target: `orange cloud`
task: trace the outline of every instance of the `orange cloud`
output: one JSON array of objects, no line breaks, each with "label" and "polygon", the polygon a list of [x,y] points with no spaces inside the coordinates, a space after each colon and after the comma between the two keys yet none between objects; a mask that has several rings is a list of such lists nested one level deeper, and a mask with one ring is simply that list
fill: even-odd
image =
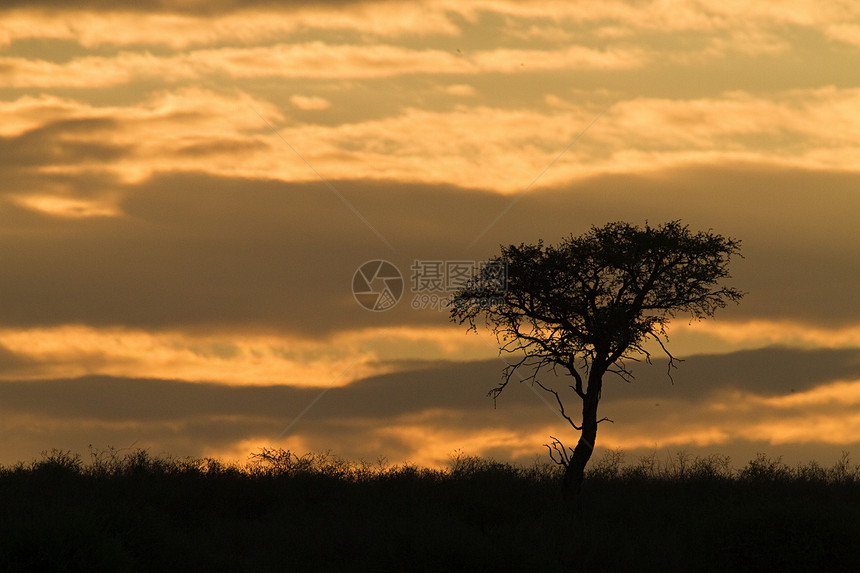
[{"label": "orange cloud", "polygon": [[418,50],[390,45],[334,45],[318,41],[309,43],[248,47],[229,47],[194,50],[184,55],[156,56],[149,53],[121,52],[113,56],[86,56],[62,63],[19,57],[0,58],[0,75],[11,87],[22,88],[33,87],[108,88],[143,80],[174,83],[186,80],[197,80],[216,74],[226,74],[235,78],[264,78],[269,77],[331,79],[364,78],[381,78],[418,74],[452,74],[517,73],[526,67],[530,70],[601,69],[621,69],[641,67],[648,59],[641,50],[615,49],[606,51],[577,46],[556,50],[522,50],[500,49],[479,51],[467,56],[459,56],[451,52],[431,49]]},{"label": "orange cloud", "polygon": [[[57,98],[25,98],[0,104],[0,116],[13,118],[7,131],[37,128],[40,109],[52,120],[91,118],[113,119],[112,127],[102,126],[99,131],[66,133],[64,139],[114,145],[126,151],[115,158],[42,165],[41,169],[67,173],[107,171],[124,181],[138,181],[156,171],[201,171],[218,175],[298,181],[316,180],[317,176],[270,131],[267,121],[319,172],[329,179],[362,178],[479,186],[506,192],[522,191],[569,146],[601,110],[592,103],[569,103],[554,95],[545,109],[508,109],[460,105],[446,112],[411,108],[393,116],[329,125],[302,124],[294,121],[274,105],[245,94],[227,95],[196,89],[161,92],[136,105],[99,107]],[[540,178],[540,185],[555,186],[603,173],[647,172],[691,165],[716,165],[729,161],[812,169],[849,170],[860,167],[860,89],[792,90],[767,99],[738,92],[715,98],[694,100],[641,98],[616,103]],[[325,105],[317,100],[295,100],[302,105]]]},{"label": "orange cloud", "polygon": [[97,374],[116,376],[209,381],[245,385],[289,384],[300,386],[342,386],[358,378],[388,370],[376,363],[374,351],[362,352],[357,341],[339,340],[331,346],[278,337],[229,335],[196,336],[182,333],[152,333],[122,329],[100,329],[81,326],[66,326],[53,328],[0,331],[0,345],[28,360],[26,371],[6,372],[7,379],[69,377]]},{"label": "orange cloud", "polygon": [[580,23],[611,22],[634,30],[711,31],[744,29],[767,26],[790,25],[818,28],[857,17],[860,13],[856,5],[845,3],[834,3],[824,6],[816,2],[804,1],[786,3],[779,0],[766,0],[753,5],[742,1],[731,1],[705,5],[694,0],[679,1],[670,3],[656,1],[632,3],[624,0],[611,0],[599,3],[587,2],[540,1],[486,0],[480,2],[460,3],[449,1],[443,3],[449,11],[458,13],[473,21],[483,12],[501,14],[523,19],[542,18],[551,13],[555,22]]},{"label": "orange cloud", "polygon": [[828,26],[826,29],[826,33],[829,38],[838,41],[858,47],[860,47],[860,25],[843,23],[838,23]]},{"label": "orange cloud", "polygon": [[290,97],[290,102],[297,108],[303,110],[323,110],[327,109],[331,106],[331,102],[323,98],[316,96],[307,96],[295,95]]},{"label": "orange cloud", "polygon": [[791,321],[775,321],[757,320],[740,322],[719,320],[688,323],[678,321],[672,325],[672,330],[677,332],[682,336],[686,333],[704,334],[733,344],[736,348],[742,346],[746,348],[775,345],[785,345],[802,347],[835,348],[860,348],[860,326],[854,326],[831,328]]},{"label": "orange cloud", "polygon": [[860,381],[838,381],[816,387],[810,390],[782,396],[756,399],[759,403],[769,407],[781,409],[799,409],[811,406],[830,405],[840,405],[845,406],[860,405]]},{"label": "orange cloud", "polygon": [[216,16],[114,10],[110,11],[57,10],[50,14],[23,9],[4,13],[0,23],[0,45],[30,38],[45,38],[76,41],[86,48],[109,46],[167,46],[174,49],[185,49],[191,46],[208,45],[230,42],[245,44],[282,38],[301,30],[355,31],[382,37],[397,37],[405,35],[456,35],[459,31],[444,11],[429,11],[419,4],[381,2],[328,7],[310,5],[279,10],[247,10]]},{"label": "orange cloud", "polygon": [[770,420],[756,424],[751,424],[746,430],[746,435],[748,439],[765,441],[772,444],[800,443],[852,444],[857,442],[857,438],[860,433],[860,414],[833,415],[828,413],[805,416],[796,416]]},{"label": "orange cloud", "polygon": [[471,58],[477,66],[476,72],[512,73],[525,68],[532,70],[561,70],[622,69],[641,68],[651,59],[643,50],[627,48],[622,49],[600,50],[582,46],[573,46],[568,48],[552,50],[524,50],[502,49],[479,52]]},{"label": "orange cloud", "polygon": [[59,196],[37,195],[23,195],[12,199],[17,203],[24,207],[50,215],[66,218],[107,217],[120,215],[120,209],[106,201],[84,200]]},{"label": "orange cloud", "polygon": [[472,97],[476,95],[476,90],[471,86],[467,84],[455,84],[447,86],[444,90],[446,94],[457,96],[466,97]]},{"label": "orange cloud", "polygon": [[656,431],[645,435],[632,432],[606,430],[599,437],[599,446],[609,449],[615,449],[630,450],[642,448],[662,449],[668,446],[680,447],[689,446],[717,446],[729,442],[732,438],[731,434],[720,428],[708,427],[702,428],[686,427],[682,430],[670,431]]},{"label": "orange cloud", "polygon": [[23,88],[67,87],[74,88],[102,88],[119,86],[143,78],[157,78],[161,80],[174,81],[193,78],[194,72],[189,66],[172,57],[163,58],[144,53],[121,53],[111,57],[101,57],[91,56],[79,58],[60,64],[44,60],[15,57],[0,58],[0,76],[10,87]]},{"label": "orange cloud", "polygon": [[479,337],[465,337],[462,331],[450,328],[420,328],[404,327],[346,332],[318,341],[279,336],[226,333],[203,335],[176,331],[152,333],[140,330],[78,326],[62,326],[50,328],[0,330],[0,345],[27,361],[24,369],[4,371],[4,379],[71,377],[95,374],[137,378],[153,378],[218,382],[243,385],[283,384],[320,387],[343,386],[364,377],[393,371],[395,362],[433,358],[439,360],[468,360],[493,358],[496,348],[488,347]]},{"label": "orange cloud", "polygon": [[[745,2],[725,2],[705,5],[695,0],[668,3],[613,0],[602,2],[484,1],[464,3],[447,0],[430,0],[416,3],[366,2],[341,5],[293,5],[280,8],[250,8],[223,13],[164,12],[56,10],[48,14],[35,10],[6,10],[0,20],[0,45],[28,38],[45,38],[76,41],[88,48],[107,46],[166,46],[176,49],[234,43],[247,45],[280,39],[300,31],[355,33],[377,37],[432,36],[457,37],[465,33],[461,19],[471,26],[488,14],[509,22],[504,31],[507,37],[569,45],[570,36],[580,37],[593,31],[597,37],[622,38],[644,32],[725,34],[738,40],[711,45],[711,50],[770,51],[788,26],[817,30],[830,39],[855,46],[852,24],[860,15],[857,5],[847,3],[783,2],[772,0],[752,4]],[[572,29],[583,28],[583,33],[575,34]]]}]

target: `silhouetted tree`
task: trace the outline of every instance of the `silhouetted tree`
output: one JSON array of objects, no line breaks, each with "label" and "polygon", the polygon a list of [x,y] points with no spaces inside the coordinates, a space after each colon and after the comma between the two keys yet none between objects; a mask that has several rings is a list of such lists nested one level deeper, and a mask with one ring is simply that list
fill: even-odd
[{"label": "silhouetted tree", "polygon": [[[729,301],[738,302],[745,293],[718,283],[729,276],[728,267],[732,255],[740,255],[740,241],[710,232],[692,232],[677,220],[657,227],[638,227],[622,222],[609,223],[577,237],[571,236],[556,246],[526,245],[502,247],[501,255],[454,294],[451,303],[451,319],[474,330],[480,315],[494,332],[503,352],[517,355],[505,370],[500,384],[489,393],[495,400],[515,375],[553,395],[561,416],[581,435],[575,448],[571,450],[555,437],[547,447],[553,460],[564,467],[564,489],[578,494],[596,439],[598,424],[608,418],[597,418],[604,376],[609,371],[629,381],[633,378],[624,360],[651,359],[643,344],[653,338],[668,357],[670,370],[676,360],[666,348],[666,326],[677,313],[688,313],[691,320],[710,317]],[[564,371],[573,378],[568,390],[582,401],[582,415],[577,424],[568,412],[561,392],[537,377],[547,369]],[[506,268],[507,280],[501,282],[496,274],[500,266]],[[523,367],[528,375],[518,374]]]}]

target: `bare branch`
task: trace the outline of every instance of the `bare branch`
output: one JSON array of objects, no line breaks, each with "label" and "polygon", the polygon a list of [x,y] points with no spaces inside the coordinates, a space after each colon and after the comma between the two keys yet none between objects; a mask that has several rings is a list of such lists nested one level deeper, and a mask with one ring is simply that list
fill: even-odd
[{"label": "bare branch", "polygon": [[574,429],[579,431],[583,428],[581,426],[577,426],[570,417],[566,414],[563,402],[561,400],[558,393],[554,389],[548,388],[539,381],[535,379],[533,382],[542,389],[554,395],[558,404],[560,413],[569,423]]},{"label": "bare branch", "polygon": [[674,380],[671,373],[672,368],[677,368],[676,362],[683,362],[683,360],[678,358],[674,357],[666,347],[658,334],[651,335],[655,338],[662,349],[669,359],[667,367],[667,375],[674,386]]},{"label": "bare branch", "polygon": [[561,441],[554,436],[550,436],[553,441],[549,444],[544,444],[544,446],[548,448],[550,457],[553,462],[559,465],[566,467],[570,466],[570,456],[568,453],[568,449],[572,455],[573,450],[565,447]]}]

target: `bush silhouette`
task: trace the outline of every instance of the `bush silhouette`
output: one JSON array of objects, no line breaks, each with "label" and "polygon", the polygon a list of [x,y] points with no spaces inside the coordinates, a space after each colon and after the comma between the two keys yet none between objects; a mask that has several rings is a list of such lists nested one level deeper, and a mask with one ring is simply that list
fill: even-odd
[{"label": "bush silhouette", "polygon": [[589,571],[600,570],[675,571],[774,570],[850,570],[860,558],[856,540],[860,534],[860,468],[845,455],[833,468],[810,463],[793,467],[761,454],[740,469],[731,469],[725,456],[690,457],[682,453],[663,461],[653,454],[627,464],[621,451],[608,451],[585,475],[591,493],[574,515],[556,502],[563,471],[553,464],[517,465],[455,453],[447,469],[348,461],[328,453],[298,455],[290,451],[269,449],[256,452],[245,465],[212,459],[156,457],[143,450],[91,452],[89,464],[70,451],[47,451],[39,461],[0,468],[0,570],[130,571],[193,570],[435,571],[464,568],[481,571]]}]

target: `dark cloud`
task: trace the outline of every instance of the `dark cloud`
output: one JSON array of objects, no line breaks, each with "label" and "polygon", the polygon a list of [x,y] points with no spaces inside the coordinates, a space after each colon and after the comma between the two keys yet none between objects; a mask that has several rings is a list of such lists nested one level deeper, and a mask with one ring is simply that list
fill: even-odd
[{"label": "dark cloud", "polygon": [[[0,408],[3,431],[19,456],[25,445],[33,451],[68,444],[79,449],[90,443],[120,447],[135,443],[180,455],[196,455],[262,436],[275,437],[319,396],[319,400],[289,431],[319,449],[365,458],[406,456],[415,449],[414,437],[386,435],[378,430],[400,423],[429,426],[427,430],[480,431],[494,428],[526,433],[552,424],[567,433],[564,423],[526,385],[514,383],[499,398],[496,410],[486,394],[500,379],[501,361],[494,360],[469,363],[443,363],[364,379],[342,388],[299,388],[284,386],[230,386],[218,384],[92,376],[77,379],[0,382]],[[797,351],[773,348],[722,355],[692,356],[674,372],[674,386],[665,376],[665,362],[637,366],[637,381],[631,384],[607,378],[601,410],[617,422],[610,430],[618,434],[670,424],[675,419],[685,422],[676,429],[681,433],[692,415],[698,423],[719,425],[722,418],[735,420],[735,413],[706,410],[707,404],[735,389],[762,396],[788,395],[836,380],[860,377],[860,350]]]},{"label": "dark cloud", "polygon": [[225,138],[216,142],[207,142],[180,146],[176,150],[175,154],[198,158],[198,157],[216,154],[235,153],[239,153],[266,150],[270,147],[266,144],[258,141],[250,141],[235,139],[229,139]]},{"label": "dark cloud", "polygon": [[[555,241],[566,235],[583,233],[591,225],[622,219],[639,224],[681,218],[695,229],[709,229],[742,239],[745,258],[734,262],[734,285],[751,293],[739,306],[726,309],[720,316],[741,319],[793,319],[828,325],[850,324],[860,319],[855,293],[860,291],[860,245],[853,238],[858,176],[726,167],[677,170],[648,177],[606,176],[560,189],[531,192],[520,199],[471,249],[467,247],[515,199],[476,189],[385,182],[335,181],[336,190],[394,247],[393,251],[322,182],[298,184],[186,174],[158,175],[139,185],[114,187],[126,216],[117,218],[63,219],[11,209],[1,215],[11,223],[0,239],[0,300],[15,302],[0,306],[0,323],[16,326],[67,324],[114,325],[143,328],[238,328],[289,331],[311,337],[343,329],[402,324],[445,324],[445,314],[410,309],[410,289],[394,311],[367,313],[354,302],[350,289],[352,275],[363,261],[380,258],[394,262],[409,281],[412,260],[482,260],[498,252],[499,243]],[[84,196],[92,190],[80,188],[68,192]],[[75,183],[67,176],[62,183],[67,187]]]},{"label": "dark cloud", "polygon": [[654,360],[652,365],[640,363],[629,366],[635,377],[635,381],[629,384],[618,379],[607,384],[606,393],[648,398],[679,397],[694,399],[705,399],[729,389],[748,391],[765,396],[785,395],[794,392],[801,392],[834,380],[860,378],[860,349],[823,349],[807,350],[792,348],[771,347],[760,349],[739,351],[730,354],[696,355],[678,363],[677,367],[671,370],[672,379],[668,378],[667,360]]},{"label": "dark cloud", "polygon": [[33,365],[33,361],[16,353],[11,351],[6,347],[0,344],[0,373],[7,374],[17,372],[21,369]]},{"label": "dark cloud", "polygon": [[462,410],[492,410],[492,401],[485,398],[488,390],[497,379],[502,364],[498,360],[473,363],[448,363],[364,379],[344,387],[302,388],[283,385],[261,386],[235,386],[211,383],[90,376],[72,379],[0,382],[0,409],[41,417],[61,419],[139,422],[144,423],[215,417],[261,418],[285,425],[324,391],[324,396],[318,405],[307,413],[305,421],[356,418],[374,420],[417,414],[431,408]]},{"label": "dark cloud", "polygon": [[[114,144],[90,141],[93,132],[105,131],[117,127],[114,120],[103,118],[83,118],[55,121],[26,131],[19,135],[0,138],[0,167],[6,171],[37,168],[50,165],[57,166],[65,166],[88,162],[103,163],[114,161],[128,154],[131,149]],[[75,139],[84,136],[87,140]]]},{"label": "dark cloud", "polygon": [[3,408],[12,411],[29,413],[39,417],[61,419],[141,422],[153,423],[202,417],[239,416],[246,418],[278,418],[296,410],[301,402],[312,398],[314,391],[281,386],[259,387],[241,387],[203,383],[190,383],[163,380],[118,378],[103,376],[89,376],[75,379],[47,380],[0,383],[0,390],[3,394]]}]

